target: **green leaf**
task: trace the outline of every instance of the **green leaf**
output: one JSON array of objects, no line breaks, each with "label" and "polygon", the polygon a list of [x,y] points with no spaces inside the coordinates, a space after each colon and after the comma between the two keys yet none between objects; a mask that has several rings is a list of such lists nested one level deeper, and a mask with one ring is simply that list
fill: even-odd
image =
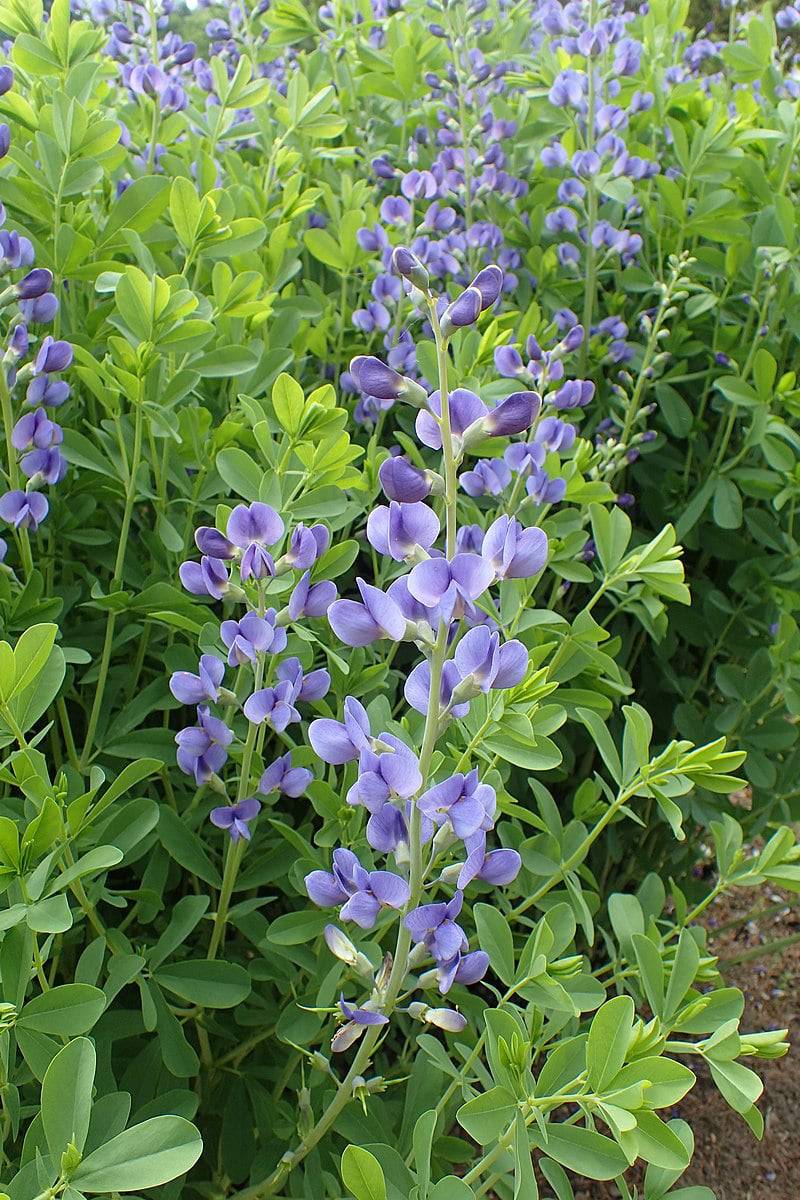
[{"label": "green leaf", "polygon": [[379,1162],[369,1151],[354,1145],[349,1145],[344,1151],[341,1161],[341,1174],[343,1182],[356,1200],[386,1200],[387,1192],[383,1170]]},{"label": "green leaf", "polygon": [[631,997],[622,995],[612,998],[602,1005],[593,1018],[587,1041],[587,1070],[588,1082],[596,1092],[602,1092],[622,1068],[631,1038],[634,1013],[634,1004]]},{"label": "green leaf", "polygon": [[480,947],[488,954],[492,968],[504,983],[508,985],[515,979],[513,936],[507,920],[498,910],[489,904],[477,903],[473,910]]},{"label": "green leaf", "polygon": [[251,502],[258,500],[263,472],[251,457],[243,450],[234,447],[222,450],[217,456],[216,461],[217,470],[224,481],[234,492]]},{"label": "green leaf", "polygon": [[128,1129],[87,1156],[78,1167],[70,1182],[83,1193],[140,1191],[162,1185],[186,1173],[198,1159],[202,1151],[202,1140],[196,1127],[181,1116],[168,1115],[155,1117]]},{"label": "green leaf", "polygon": [[248,972],[240,965],[230,962],[199,959],[164,965],[157,970],[154,977],[161,986],[191,1003],[210,1008],[231,1008],[242,1002],[250,993],[251,983]]},{"label": "green leaf", "polygon": [[171,219],[179,240],[185,249],[190,249],[194,243],[200,218],[201,205],[196,186],[187,177],[179,176],[172,180],[169,204]]},{"label": "green leaf", "polygon": [[6,699],[10,700],[34,682],[50,656],[59,627],[54,624],[38,624],[30,627],[23,632],[16,644],[14,651],[14,671],[13,686],[10,692],[6,694]]},{"label": "green leaf", "polygon": [[135,180],[116,201],[111,209],[110,215],[104,227],[102,237],[97,247],[97,251],[107,251],[110,245],[118,241],[118,233],[125,228],[141,233],[150,230],[166,208],[169,201],[170,180],[164,176],[151,175]]},{"label": "green leaf", "polygon": [[655,1166],[670,1170],[684,1170],[688,1165],[691,1158],[691,1152],[673,1130],[652,1112],[640,1112],[636,1114],[637,1128],[634,1135],[635,1143],[639,1157]]},{"label": "green leaf", "polygon": [[426,1193],[430,1181],[431,1159],[433,1140],[438,1119],[438,1115],[435,1110],[428,1110],[420,1115],[415,1124],[412,1141],[416,1173],[422,1194]]},{"label": "green leaf", "polygon": [[25,1028],[48,1034],[71,1036],[84,1033],[90,1030],[102,1014],[106,1005],[106,997],[102,990],[88,984],[72,983],[55,987],[33,998],[25,1004],[16,1022],[17,1027]]},{"label": "green leaf", "polygon": [[743,511],[741,495],[735,483],[731,479],[719,478],[715,485],[713,498],[712,511],[715,523],[723,529],[737,529],[742,525]]},{"label": "green leaf", "polygon": [[495,1087],[464,1104],[456,1114],[459,1123],[471,1137],[482,1145],[486,1145],[505,1132],[514,1117],[517,1107],[516,1099],[510,1091],[501,1087]]},{"label": "green leaf", "polygon": [[532,1127],[531,1136],[537,1147],[557,1162],[585,1178],[596,1180],[609,1180],[621,1174],[628,1168],[628,1158],[615,1141],[590,1129],[562,1124],[546,1123],[547,1141],[538,1127]]},{"label": "green leaf", "polygon": [[280,424],[290,435],[294,435],[299,431],[305,407],[305,397],[302,387],[288,373],[282,372],[277,378],[273,386],[271,395],[272,403],[276,418]]},{"label": "green leaf", "polygon": [[304,235],[305,243],[311,254],[321,262],[342,273],[347,268],[344,256],[339,245],[327,230],[315,228],[307,229]]},{"label": "green leaf", "polygon": [[514,1144],[515,1165],[514,1200],[536,1200],[539,1194],[536,1179],[533,1168],[528,1132],[522,1115],[518,1112],[516,1118]]},{"label": "green leaf", "polygon": [[438,1181],[428,1195],[428,1200],[474,1200],[475,1193],[464,1180],[449,1174]]},{"label": "green leaf", "polygon": [[57,1161],[70,1142],[79,1150],[83,1150],[89,1126],[96,1061],[94,1046],[88,1039],[80,1037],[70,1042],[51,1060],[44,1077],[41,1093],[41,1116],[48,1147]]}]

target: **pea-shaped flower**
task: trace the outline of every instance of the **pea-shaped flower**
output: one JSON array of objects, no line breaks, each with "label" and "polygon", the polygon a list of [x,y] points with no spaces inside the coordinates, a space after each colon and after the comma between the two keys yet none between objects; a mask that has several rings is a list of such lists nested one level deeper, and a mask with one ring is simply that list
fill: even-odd
[{"label": "pea-shaped flower", "polygon": [[340,919],[353,921],[363,929],[373,928],[382,907],[401,909],[409,898],[409,885],[400,876],[386,871],[366,871],[353,852],[339,847],[333,854],[332,872],[315,871],[306,876],[305,883],[309,898],[320,907],[333,907],[341,905]]},{"label": "pea-shaped flower", "polygon": [[432,547],[440,532],[439,518],[429,506],[421,502],[407,503],[392,501],[389,506],[379,506],[370,513],[367,523],[367,536],[370,543],[380,554],[390,556],[396,561],[406,561],[418,556],[420,550],[426,552]]},{"label": "pea-shaped flower", "polygon": [[268,549],[283,536],[284,522],[270,505],[260,502],[255,502],[249,505],[236,505],[229,518],[226,529],[227,538],[236,547],[243,551],[240,563],[240,575],[243,582],[252,577],[258,579],[275,574],[275,563]]},{"label": "pea-shaped flower", "polygon": [[398,605],[382,591],[359,578],[357,582],[363,603],[347,599],[337,600],[328,611],[328,617],[331,627],[343,643],[354,647],[365,646],[382,639],[401,641],[406,635],[407,622]]},{"label": "pea-shaped flower", "polygon": [[538,574],[547,562],[548,540],[544,531],[537,527],[524,528],[516,518],[503,515],[495,520],[485,533],[482,549],[482,557],[490,563],[496,579],[529,578]]}]

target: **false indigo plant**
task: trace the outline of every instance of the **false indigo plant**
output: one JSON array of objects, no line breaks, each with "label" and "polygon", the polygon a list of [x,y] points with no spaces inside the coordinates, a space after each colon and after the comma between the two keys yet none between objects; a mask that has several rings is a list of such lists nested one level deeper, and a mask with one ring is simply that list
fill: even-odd
[{"label": "false indigo plant", "polygon": [[501,3],[430,0],[182,6],[170,0],[0,0],[0,162],[4,449],[0,487],[0,1094],[1,1192],[19,1200],[141,1193],[253,1200],[272,1196],[452,1200],[573,1195],[604,1178],[621,1198],[709,1200],[680,1108],[701,1061],[709,1080],[702,1125],[725,1103],[759,1137],[761,1081],[747,1063],[786,1052],[783,1030],[749,1031],[754,1016],[716,956],[714,903],[733,888],[787,898],[798,889],[798,573],[797,200],[800,130],[795,11],[726,5],[722,20],[692,31],[684,0]]}]

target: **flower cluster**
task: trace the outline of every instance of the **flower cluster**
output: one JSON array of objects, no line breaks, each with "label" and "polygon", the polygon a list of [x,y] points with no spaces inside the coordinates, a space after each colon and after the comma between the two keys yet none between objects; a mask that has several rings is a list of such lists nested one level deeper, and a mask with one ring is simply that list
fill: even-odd
[{"label": "flower cluster", "polygon": [[[0,294],[0,304],[6,319],[0,387],[3,403],[3,420],[7,427],[7,459],[5,477],[7,488],[0,496],[0,517],[15,529],[35,532],[49,512],[49,503],[42,489],[62,481],[68,466],[62,453],[63,429],[52,418],[50,411],[64,404],[70,393],[69,385],[58,377],[71,365],[73,354],[71,344],[48,335],[38,339],[31,327],[50,324],[58,313],[59,303],[53,289],[53,276],[49,269],[34,266],[34,249],[28,238],[14,230],[0,228],[0,272],[7,280]],[[7,66],[0,69],[0,95],[13,86],[13,73]],[[8,152],[10,141],[8,125],[0,125],[0,158]],[[0,226],[5,225],[6,213],[0,204]]]},{"label": "flower cluster", "polygon": [[[233,842],[250,837],[249,825],[259,812],[261,803],[250,791],[250,762],[255,743],[262,747],[267,728],[280,738],[289,726],[302,720],[298,706],[323,699],[330,686],[330,674],[324,669],[306,671],[297,655],[283,656],[289,647],[288,630],[303,618],[322,617],[336,598],[336,586],[328,580],[312,581],[312,569],[328,548],[330,537],[327,527],[296,525],[287,538],[284,521],[270,505],[258,502],[237,505],[228,515],[223,531],[203,525],[194,533],[201,560],[183,562],[178,573],[188,592],[239,605],[241,614],[228,616],[219,626],[219,653],[203,653],[196,672],[178,671],[171,676],[170,688],[177,701],[197,706],[197,723],[176,734],[178,766],[200,786],[206,785],[229,800],[225,805],[211,810],[210,818],[217,827],[227,829]],[[262,773],[256,789],[261,796],[276,792],[298,798],[314,777],[308,769],[292,765],[291,751],[274,760]],[[230,801],[219,773],[225,765],[234,734],[226,714],[240,708],[248,724],[236,801]],[[285,591],[289,581],[288,603],[279,610],[267,603],[275,588]],[[231,690],[223,685],[227,668],[235,670],[238,681]],[[225,715],[212,714],[211,705],[218,706]],[[283,552],[276,555],[276,546],[284,541]]]},{"label": "flower cluster", "polygon": [[[519,685],[528,671],[528,651],[522,642],[504,637],[493,618],[492,589],[507,580],[537,578],[546,564],[549,543],[543,530],[504,513],[482,527],[457,528],[458,470],[486,439],[524,434],[530,441],[507,447],[519,472],[541,445],[558,442],[557,418],[550,421],[542,443],[537,441],[542,402],[537,390],[516,391],[492,408],[470,390],[448,387],[446,370],[440,365],[439,388],[432,393],[377,358],[363,356],[351,362],[351,373],[365,394],[415,406],[418,442],[441,455],[441,471],[423,470],[401,456],[386,458],[378,475],[388,503],[373,508],[365,532],[373,551],[389,561],[394,580],[384,589],[358,578],[359,599],[337,599],[327,611],[331,628],[346,646],[363,646],[382,639],[413,644],[423,656],[408,674],[404,691],[409,708],[425,717],[419,752],[407,732],[418,717],[394,731],[373,730],[369,713],[355,696],[346,698],[341,720],[324,717],[310,722],[309,739],[318,757],[335,768],[355,764],[355,776],[346,793],[347,804],[364,811],[366,842],[373,856],[391,856],[390,869],[376,869],[348,848],[334,850],[331,871],[315,870],[306,877],[307,894],[318,906],[337,909],[340,920],[367,929],[400,919],[397,953],[374,975],[366,957],[333,925],[326,934],[331,950],[373,984],[365,1006],[339,1005],[347,1021],[333,1039],[334,1051],[348,1047],[369,1028],[385,1025],[401,992],[437,985],[441,993],[480,981],[489,966],[485,952],[470,950],[468,936],[459,921],[465,890],[476,881],[495,888],[514,880],[522,864],[516,850],[490,845],[498,810],[496,791],[476,770],[432,771],[434,745],[448,724],[465,716],[476,697]],[[502,271],[490,264],[453,301],[434,295],[425,266],[409,248],[399,247],[391,260],[413,303],[426,311],[442,363],[447,361],[450,339],[495,304],[502,290]],[[461,1013],[415,1001],[405,1008],[411,1017],[452,1031],[464,1027]],[[559,376],[560,349],[537,374],[542,383]],[[432,959],[432,969],[410,983],[408,974]],[[461,475],[462,487],[478,472],[474,465]]]}]

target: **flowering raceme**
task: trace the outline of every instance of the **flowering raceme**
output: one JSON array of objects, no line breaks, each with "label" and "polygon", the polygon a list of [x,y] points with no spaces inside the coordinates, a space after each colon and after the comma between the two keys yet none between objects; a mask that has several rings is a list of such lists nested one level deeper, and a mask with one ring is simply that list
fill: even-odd
[{"label": "flowering raceme", "polygon": [[[327,612],[332,630],[348,647],[362,647],[381,640],[412,645],[422,657],[409,671],[404,695],[415,717],[403,721],[395,732],[374,730],[365,707],[352,695],[345,700],[342,720],[320,717],[309,724],[310,745],[324,762],[343,769],[354,763],[356,774],[346,793],[348,804],[365,810],[365,838],[375,857],[389,858],[389,869],[374,869],[347,848],[334,849],[331,870],[316,870],[305,876],[307,895],[318,907],[338,909],[339,920],[367,929],[397,923],[397,950],[372,977],[372,992],[363,1004],[342,1003],[347,1023],[333,1038],[332,1049],[341,1050],[363,1037],[359,1053],[364,1059],[404,993],[408,999],[418,985],[409,973],[432,959],[433,981],[443,993],[479,982],[489,967],[485,953],[469,950],[469,937],[458,921],[467,887],[477,880],[493,888],[512,881],[522,865],[517,851],[490,845],[498,810],[496,791],[473,766],[447,775],[434,767],[434,749],[448,723],[463,717],[476,697],[520,684],[529,669],[526,645],[497,629],[492,591],[506,580],[536,580],[546,565],[548,546],[544,530],[519,518],[529,497],[516,490],[517,512],[488,519],[486,527],[458,527],[458,485],[471,495],[493,496],[516,474],[523,478],[556,447],[569,448],[569,435],[547,425],[548,449],[536,441],[542,402],[538,389],[516,392],[492,406],[468,389],[448,387],[449,340],[494,304],[502,290],[502,272],[493,264],[483,270],[453,299],[444,301],[430,289],[429,275],[412,250],[400,246],[391,260],[414,305],[428,316],[440,365],[439,388],[429,394],[378,359],[363,355],[351,363],[351,375],[369,395],[407,402],[417,409],[416,432],[423,447],[439,454],[439,462],[424,468],[399,456],[386,459],[378,474],[389,504],[377,504],[367,519],[366,536],[375,553],[392,565],[389,588],[358,578],[359,599],[336,599]],[[498,457],[497,488],[478,488],[475,479],[489,479],[489,469],[468,461],[488,439],[505,439],[507,460]],[[434,1010],[413,999],[403,1006],[411,1017],[455,1031],[465,1020],[456,1010]],[[333,926],[327,943],[344,962],[363,965],[365,957]],[[560,346],[536,376],[547,389],[566,349]],[[528,440],[508,444],[516,434]]]},{"label": "flowering raceme", "polygon": [[[49,503],[42,489],[58,484],[66,475],[67,463],[61,450],[64,435],[62,427],[52,419],[49,410],[61,406],[70,395],[69,384],[55,377],[71,365],[73,353],[70,343],[46,335],[37,343],[32,327],[53,322],[59,307],[50,270],[33,266],[35,252],[29,239],[13,230],[0,229],[0,273],[8,279],[0,294],[0,306],[6,317],[5,341],[0,388],[3,424],[6,428],[6,477],[10,488],[0,495],[0,518],[17,531],[23,568],[28,572],[33,566],[28,535],[35,532],[48,515]],[[8,152],[10,141],[8,125],[0,126],[0,158]],[[13,84],[13,71],[3,67],[2,93],[9,91]],[[5,224],[6,212],[0,203],[0,225]]]},{"label": "flowering raceme", "polygon": [[[184,562],[178,572],[188,592],[233,606],[233,612],[219,624],[219,653],[202,653],[197,671],[176,671],[170,679],[170,689],[179,703],[197,705],[197,723],[176,733],[178,766],[200,787],[206,787],[226,801],[210,810],[209,820],[230,835],[223,890],[211,943],[211,958],[219,949],[241,857],[264,797],[277,793],[293,798],[301,796],[315,778],[312,771],[293,763],[291,752],[283,753],[262,771],[258,765],[269,730],[278,739],[290,725],[301,721],[300,708],[323,699],[331,684],[327,669],[306,670],[297,655],[285,655],[293,627],[301,621],[322,617],[335,599],[336,588],[329,580],[312,581],[312,571],[330,543],[330,533],[323,525],[296,525],[287,536],[283,518],[269,505],[258,501],[231,509],[222,532],[214,526],[200,526],[194,536],[201,560]],[[238,711],[244,719],[245,736],[237,742],[240,770],[235,795],[230,795],[221,773],[237,740],[234,731],[239,722]],[[279,610],[267,603],[272,589],[288,575],[294,577],[287,604]],[[227,669],[237,672],[233,688],[223,686]],[[285,540],[284,553],[276,554],[276,547]]]}]

